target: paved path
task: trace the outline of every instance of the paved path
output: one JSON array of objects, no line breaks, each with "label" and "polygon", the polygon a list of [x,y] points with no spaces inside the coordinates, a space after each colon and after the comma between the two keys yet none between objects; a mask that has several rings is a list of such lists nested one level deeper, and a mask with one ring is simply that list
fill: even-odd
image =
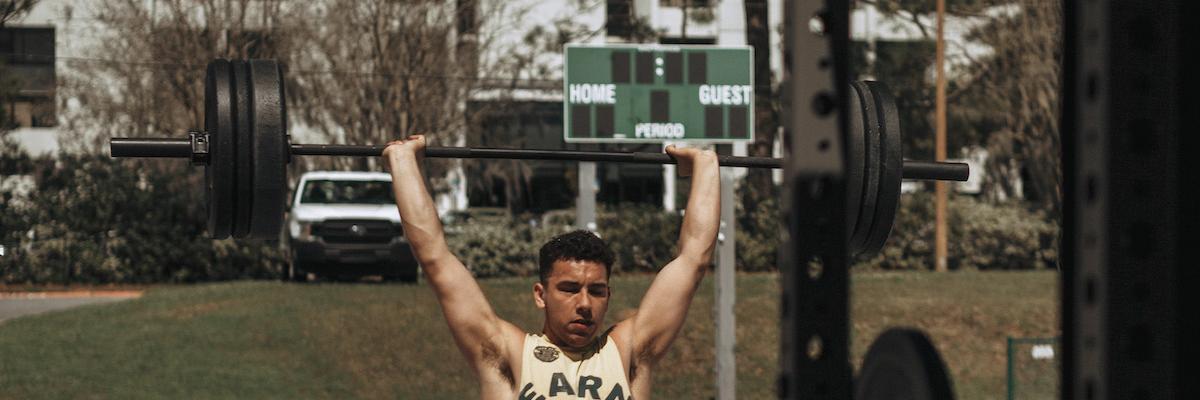
[{"label": "paved path", "polygon": [[95,292],[69,293],[0,293],[0,322],[22,316],[72,308],[86,305],[111,303],[140,296],[140,293],[134,292],[94,293]]}]

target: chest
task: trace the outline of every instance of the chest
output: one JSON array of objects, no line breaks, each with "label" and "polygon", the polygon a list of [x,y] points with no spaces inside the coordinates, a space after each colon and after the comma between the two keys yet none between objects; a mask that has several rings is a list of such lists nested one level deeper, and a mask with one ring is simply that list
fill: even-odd
[{"label": "chest", "polygon": [[518,399],[543,400],[564,398],[579,399],[624,400],[631,399],[632,392],[621,360],[616,351],[608,351],[602,350],[595,354],[574,359],[563,354],[556,348],[548,346],[533,346],[522,359],[521,373],[518,379]]}]

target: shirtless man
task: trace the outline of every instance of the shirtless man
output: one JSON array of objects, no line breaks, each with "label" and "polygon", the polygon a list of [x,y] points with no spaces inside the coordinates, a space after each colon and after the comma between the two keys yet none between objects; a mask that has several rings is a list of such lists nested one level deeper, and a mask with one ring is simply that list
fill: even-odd
[{"label": "shirtless man", "polygon": [[649,399],[654,372],[684,323],[691,300],[711,260],[719,223],[719,169],[717,157],[712,151],[670,147],[665,150],[677,161],[680,176],[692,176],[689,199],[678,243],[679,255],[659,271],[634,315],[602,331],[611,293],[608,280],[614,256],[606,244],[590,232],[576,231],[553,238],[539,251],[540,279],[532,286],[533,301],[546,315],[541,333],[531,334],[497,316],[469,271],[448,249],[433,202],[424,185],[420,165],[426,143],[421,135],[392,142],[382,153],[393,180],[393,189],[407,238],[438,299],[456,343],[479,379],[482,399],[519,399],[540,400],[561,398],[614,400]]}]

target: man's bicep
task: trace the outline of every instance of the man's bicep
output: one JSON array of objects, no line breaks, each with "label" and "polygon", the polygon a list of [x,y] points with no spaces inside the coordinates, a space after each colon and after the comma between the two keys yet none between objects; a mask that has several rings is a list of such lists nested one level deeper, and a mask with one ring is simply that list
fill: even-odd
[{"label": "man's bicep", "polygon": [[451,256],[423,266],[440,304],[452,334],[459,346],[471,358],[479,357],[484,349],[480,346],[501,332],[503,321],[497,317],[476,280],[457,258]]},{"label": "man's bicep", "polygon": [[658,357],[665,353],[685,321],[688,310],[697,287],[703,277],[704,268],[682,259],[676,259],[663,268],[656,276],[643,298],[637,313],[632,319],[633,346],[636,355],[640,357],[644,355]]}]

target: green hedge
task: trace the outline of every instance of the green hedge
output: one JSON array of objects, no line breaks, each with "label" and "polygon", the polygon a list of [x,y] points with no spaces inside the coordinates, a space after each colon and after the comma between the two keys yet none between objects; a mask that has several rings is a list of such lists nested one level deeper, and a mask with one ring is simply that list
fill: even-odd
[{"label": "green hedge", "polygon": [[772,186],[771,191],[757,192],[743,185],[738,187],[740,198],[735,208],[737,226],[736,239],[736,264],[738,270],[751,271],[775,271],[777,267],[783,221],[779,207],[779,189]]},{"label": "green hedge", "polygon": [[[7,171],[31,175],[37,188],[24,198],[0,191],[0,242],[9,247],[7,256],[0,258],[0,283],[126,283],[179,282],[278,277],[285,261],[276,243],[206,239],[203,235],[206,223],[202,173],[181,163],[156,160],[115,160],[106,156],[60,154],[56,160],[13,157],[21,165],[5,165]],[[957,195],[950,202],[950,267],[957,269],[1028,269],[1054,267],[1057,257],[1058,220],[1018,203],[992,204]],[[449,245],[476,276],[536,276],[538,249],[550,238],[573,229],[573,212],[565,210],[544,216],[526,215],[517,217],[474,221],[447,227]],[[614,272],[655,272],[674,256],[682,216],[648,205],[628,205],[600,208],[597,218],[598,232],[618,254]],[[931,194],[920,193],[903,195],[895,229],[881,253],[859,263],[856,268],[912,270],[931,268],[933,255],[933,204]],[[738,205],[738,269],[750,271],[776,270],[781,220],[776,192],[742,198]]]},{"label": "green hedge", "polygon": [[[574,230],[574,213],[567,212],[544,216],[527,215],[498,220],[477,220],[446,227],[448,246],[476,276],[484,277],[501,276],[533,276],[537,274],[537,255],[542,245],[554,236]],[[616,255],[614,272],[643,271],[656,271],[673,258],[681,220],[678,214],[664,212],[660,209],[646,205],[627,205],[620,207],[600,207],[597,214],[597,233],[608,242]]]},{"label": "green hedge", "polygon": [[[1037,269],[1055,267],[1057,260],[1057,239],[1059,232],[1058,221],[1043,211],[1031,210],[1019,202],[993,204],[968,196],[951,196],[948,206],[948,264],[951,269]],[[860,267],[891,269],[929,269],[933,267],[935,219],[933,194],[921,192],[901,196],[901,205],[894,228],[885,246],[879,254],[861,263]]]},{"label": "green hedge", "polygon": [[[949,264],[952,269],[1034,269],[1054,267],[1057,257],[1058,222],[1041,211],[1032,211],[1019,203],[991,204],[966,196],[954,196],[949,203]],[[571,230],[573,218],[556,218],[556,223],[529,223],[539,218],[526,216],[500,222],[470,223],[452,228],[462,232],[449,238],[452,249],[477,276],[531,276],[537,273],[536,256],[541,244],[554,235]],[[617,253],[615,272],[655,272],[669,261],[674,255],[681,219],[677,213],[668,213],[650,205],[628,205],[617,208],[602,208],[597,215],[599,233]],[[856,269],[927,270],[933,267],[934,212],[932,196],[926,192],[903,195],[895,227],[882,252],[855,264]],[[755,199],[753,208],[738,204],[737,269],[747,271],[776,271],[780,243],[781,219],[777,197],[772,195]]]},{"label": "green hedge", "polygon": [[76,155],[63,153],[53,160],[37,159],[30,161],[29,173],[37,188],[23,197],[13,193],[0,193],[5,205],[0,211],[0,242],[9,247],[6,257],[0,258],[0,282],[12,284],[65,283],[125,283],[182,282],[275,277],[281,272],[282,258],[276,244],[226,240],[214,241],[204,237],[206,222],[203,174],[184,164],[157,160],[116,160],[104,155]]}]

